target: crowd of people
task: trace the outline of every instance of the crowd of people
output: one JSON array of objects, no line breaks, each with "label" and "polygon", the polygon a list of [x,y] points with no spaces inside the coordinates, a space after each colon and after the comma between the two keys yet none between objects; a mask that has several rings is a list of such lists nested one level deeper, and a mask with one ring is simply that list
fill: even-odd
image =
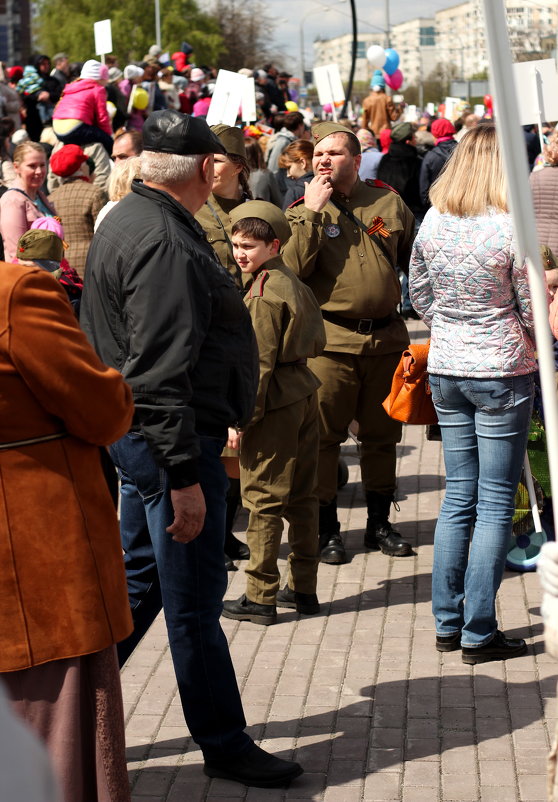
[{"label": "crowd of people", "polygon": [[[116,58],[71,65],[64,53],[5,69],[0,89],[0,230],[5,264],[0,272],[0,365],[5,379],[0,500],[8,524],[0,529],[0,552],[5,560],[0,669],[11,703],[46,742],[65,801],[128,801],[119,671],[162,607],[185,721],[203,754],[205,774],[258,787],[284,787],[304,771],[300,764],[264,752],[249,736],[220,616],[269,626],[278,621],[278,607],[313,616],[321,610],[316,590],[319,562],[337,565],[349,560],[337,514],[339,450],[353,421],[358,422],[360,468],[367,510],[363,547],[398,559],[414,554],[389,520],[397,496],[396,449],[403,427],[382,408],[408,336],[405,318],[421,318],[431,331],[429,378],[446,460],[446,494],[435,531],[432,597],[437,651],[461,650],[466,665],[524,654],[526,641],[509,638],[499,629],[495,604],[502,577],[533,406],[535,360],[533,316],[525,263],[516,252],[495,123],[466,111],[459,118],[406,121],[376,73],[358,120],[312,120],[297,108],[288,87],[289,76],[270,65],[253,73],[260,119],[253,126],[206,125],[216,71],[189,64],[191,48],[185,43],[169,65],[154,45],[141,63],[120,67]],[[541,154],[526,131],[541,244],[546,245],[549,300],[558,278],[551,251],[558,248],[558,231],[550,210],[557,187],[558,134],[551,133]],[[235,570],[246,560],[246,590],[239,599],[224,601],[227,570]],[[281,588],[278,558],[285,519],[290,550],[286,583]],[[240,503],[250,512],[244,540],[232,533]]]}]

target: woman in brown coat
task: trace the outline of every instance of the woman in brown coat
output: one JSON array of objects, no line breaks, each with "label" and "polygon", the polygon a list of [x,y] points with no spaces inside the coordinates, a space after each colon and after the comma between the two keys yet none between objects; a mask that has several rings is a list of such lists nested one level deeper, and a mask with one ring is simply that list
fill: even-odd
[{"label": "woman in brown coat", "polygon": [[111,443],[128,431],[133,412],[131,392],[119,374],[101,363],[80,330],[62,288],[50,274],[38,268],[0,263],[0,566],[0,673],[16,710],[36,729],[47,744],[66,802],[123,802],[130,799],[125,766],[122,703],[114,644],[131,633],[131,624],[117,520],[100,465],[99,446]]}]

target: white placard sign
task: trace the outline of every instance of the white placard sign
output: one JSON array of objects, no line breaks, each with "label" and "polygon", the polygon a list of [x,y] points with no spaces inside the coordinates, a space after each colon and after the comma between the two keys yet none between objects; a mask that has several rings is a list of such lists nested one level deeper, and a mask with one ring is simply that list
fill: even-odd
[{"label": "white placard sign", "polygon": [[538,124],[540,119],[544,121],[558,119],[558,75],[554,58],[534,61],[514,63],[513,68],[521,125]]},{"label": "white placard sign", "polygon": [[416,122],[418,119],[418,113],[416,105],[410,105],[405,108],[404,122]]},{"label": "white placard sign", "polygon": [[242,119],[247,124],[254,122],[258,119],[256,110],[255,89],[255,81],[253,77],[247,77],[244,82],[241,105],[242,107]]},{"label": "white placard sign", "polygon": [[457,98],[449,96],[445,97],[445,111],[443,117],[448,120],[453,121],[455,114],[455,110],[458,105],[462,103],[461,98]]},{"label": "white placard sign", "polygon": [[104,55],[112,52],[112,44],[111,21],[110,19],[105,19],[94,23],[95,53],[97,55]]},{"label": "white placard sign", "polygon": [[342,103],[345,99],[345,95],[337,63],[314,68],[313,72],[315,85],[318,93],[319,101],[322,106],[327,104]]},{"label": "white placard sign", "polygon": [[435,114],[435,107],[434,103],[430,102],[426,104],[426,111],[429,115],[433,117]]},{"label": "white placard sign", "polygon": [[473,111],[474,114],[479,117],[482,118],[485,113],[485,106],[482,104],[475,104]]},{"label": "white placard sign", "polygon": [[220,70],[218,74],[211,102],[206,119],[208,125],[212,125],[225,124],[230,126],[234,126],[236,122],[242,101],[245,84],[247,80],[246,76],[226,70]]}]

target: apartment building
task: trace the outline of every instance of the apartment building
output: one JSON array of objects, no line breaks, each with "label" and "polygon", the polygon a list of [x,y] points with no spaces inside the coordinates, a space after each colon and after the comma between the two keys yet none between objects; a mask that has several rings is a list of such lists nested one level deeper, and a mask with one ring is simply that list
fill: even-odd
[{"label": "apartment building", "polygon": [[436,43],[436,30],[434,18],[415,18],[392,27],[390,38],[391,46],[397,51],[400,57],[401,69],[404,75],[406,85],[416,85],[426,78],[435,68],[438,58]]},{"label": "apartment building", "polygon": [[26,64],[31,50],[30,0],[0,0],[0,61],[10,64]]},{"label": "apartment building", "polygon": [[[465,80],[488,69],[488,62],[482,0],[468,0],[436,12],[433,18],[415,18],[393,26],[390,33],[391,44],[400,55],[400,66],[405,78],[404,85],[415,85],[426,79],[439,63],[443,64],[455,79]],[[516,61],[549,56],[554,51],[558,26],[558,4],[553,0],[539,0],[535,3],[518,0],[506,0],[508,30],[513,57]],[[344,82],[348,79],[351,62],[352,36],[347,35],[314,42],[314,66],[337,62]],[[368,81],[373,71],[366,59],[366,51],[370,45],[379,43],[378,34],[360,34],[356,66],[355,80]]]}]

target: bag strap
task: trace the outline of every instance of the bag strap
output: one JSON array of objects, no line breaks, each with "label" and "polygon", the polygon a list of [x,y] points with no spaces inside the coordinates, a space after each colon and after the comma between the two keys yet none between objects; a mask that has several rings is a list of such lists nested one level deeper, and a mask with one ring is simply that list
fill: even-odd
[{"label": "bag strap", "polygon": [[331,197],[330,202],[352,222],[361,228],[380,249],[390,265],[395,269],[395,267],[392,263],[392,258],[380,237],[378,237],[375,233],[371,233],[370,229],[357,217],[348,209],[338,203]]}]

